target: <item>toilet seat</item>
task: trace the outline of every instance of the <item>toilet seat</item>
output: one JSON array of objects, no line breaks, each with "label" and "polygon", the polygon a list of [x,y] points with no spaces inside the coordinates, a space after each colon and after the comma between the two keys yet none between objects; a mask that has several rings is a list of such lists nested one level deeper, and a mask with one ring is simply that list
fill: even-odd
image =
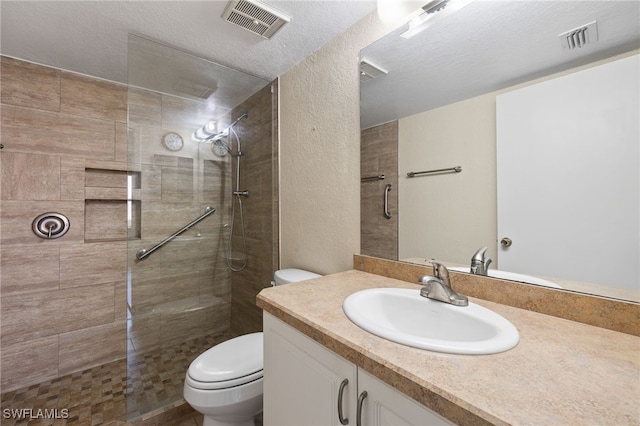
[{"label": "toilet seat", "polygon": [[186,384],[196,389],[209,390],[226,389],[250,383],[263,377],[263,332],[258,332],[237,337],[217,345],[204,352],[191,363],[186,376]]},{"label": "toilet seat", "polygon": [[195,380],[188,374],[186,378],[186,383],[190,386],[195,389],[208,390],[217,390],[226,389],[250,383],[263,377],[263,371],[261,370],[253,374],[230,380],[217,382],[203,382]]}]

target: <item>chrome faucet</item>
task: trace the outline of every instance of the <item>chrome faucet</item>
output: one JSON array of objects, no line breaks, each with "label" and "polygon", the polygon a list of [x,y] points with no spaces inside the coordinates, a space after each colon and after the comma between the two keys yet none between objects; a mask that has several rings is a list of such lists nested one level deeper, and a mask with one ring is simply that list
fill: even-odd
[{"label": "chrome faucet", "polygon": [[488,272],[488,266],[492,261],[490,258],[486,258],[485,256],[487,249],[486,245],[477,250],[472,257],[471,262],[470,272],[473,274],[486,276]]},{"label": "chrome faucet", "polygon": [[427,298],[447,303],[458,306],[468,306],[468,298],[454,291],[450,285],[449,272],[445,266],[436,262],[432,262],[434,272],[434,276],[427,275],[420,277],[419,282],[424,286],[420,291],[420,295]]}]

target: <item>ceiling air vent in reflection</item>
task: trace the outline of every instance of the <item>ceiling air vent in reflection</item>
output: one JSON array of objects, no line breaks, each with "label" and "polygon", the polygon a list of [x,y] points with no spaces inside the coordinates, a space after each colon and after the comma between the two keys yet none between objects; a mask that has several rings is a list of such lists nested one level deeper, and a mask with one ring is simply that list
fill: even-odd
[{"label": "ceiling air vent in reflection", "polygon": [[289,22],[291,18],[268,6],[256,0],[230,0],[221,16],[224,20],[268,39],[274,36],[283,26]]},{"label": "ceiling air vent in reflection", "polygon": [[585,45],[594,43],[594,42],[598,41],[598,33],[596,20],[593,22],[563,33],[558,36],[560,39],[563,48],[571,50],[584,47]]}]

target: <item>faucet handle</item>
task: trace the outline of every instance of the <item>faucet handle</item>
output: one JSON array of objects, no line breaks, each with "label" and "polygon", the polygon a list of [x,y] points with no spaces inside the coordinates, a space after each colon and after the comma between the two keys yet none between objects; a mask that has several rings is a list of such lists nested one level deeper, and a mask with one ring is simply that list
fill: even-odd
[{"label": "faucet handle", "polygon": [[418,281],[421,285],[425,286],[429,285],[429,282],[432,281],[439,281],[439,278],[429,275],[424,275],[419,278]]},{"label": "faucet handle", "polygon": [[425,275],[419,278],[419,281],[424,287],[420,289],[420,296],[458,306],[468,306],[468,298],[465,296],[454,291],[451,287],[449,281],[448,269],[443,265],[439,263],[433,262],[435,276]]},{"label": "faucet handle", "polygon": [[438,262],[432,262],[435,277],[440,280],[444,282],[445,285],[450,286],[449,281],[449,272],[445,265],[442,264]]}]

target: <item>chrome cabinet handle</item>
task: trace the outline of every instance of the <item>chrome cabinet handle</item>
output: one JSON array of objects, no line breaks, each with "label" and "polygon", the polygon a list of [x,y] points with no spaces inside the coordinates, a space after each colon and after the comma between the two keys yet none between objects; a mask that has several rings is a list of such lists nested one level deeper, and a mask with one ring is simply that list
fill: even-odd
[{"label": "chrome cabinet handle", "polygon": [[362,426],[362,408],[364,401],[367,396],[367,393],[368,392],[364,391],[359,395],[358,399],[357,406],[356,426]]},{"label": "chrome cabinet handle", "polygon": [[338,397],[338,416],[339,420],[342,425],[346,425],[350,424],[348,418],[344,418],[343,415],[343,405],[342,407],[344,389],[348,384],[349,383],[348,379],[345,378],[341,383],[339,388]]},{"label": "chrome cabinet handle", "polygon": [[392,189],[392,185],[391,184],[387,184],[384,191],[384,214],[387,219],[391,219],[392,215],[389,210],[388,199],[388,194],[391,189]]}]

